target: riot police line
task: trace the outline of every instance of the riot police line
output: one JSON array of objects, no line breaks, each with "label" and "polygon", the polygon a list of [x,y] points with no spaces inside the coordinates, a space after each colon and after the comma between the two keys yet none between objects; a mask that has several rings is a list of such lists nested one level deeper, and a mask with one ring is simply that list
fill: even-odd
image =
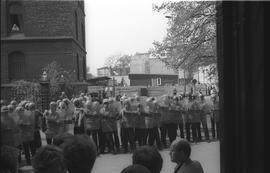
[{"label": "riot police line", "polygon": [[[185,97],[181,95],[177,96],[175,95],[171,96],[165,95],[158,97],[143,97],[137,96],[129,97],[125,96],[113,98],[108,98],[101,100],[82,93],[79,97],[70,100],[66,98],[50,103],[50,108],[43,113],[37,109],[35,103],[28,101],[23,101],[18,104],[16,101],[12,101],[8,106],[1,105],[1,133],[2,137],[1,144],[9,145],[17,147],[24,151],[25,157],[28,164],[31,164],[31,158],[35,153],[36,149],[42,145],[40,134],[40,130],[45,133],[47,144],[53,144],[53,140],[57,135],[65,133],[82,134],[86,134],[93,139],[96,144],[99,153],[110,152],[115,154],[122,151],[125,153],[134,151],[137,146],[148,145],[152,146],[156,145],[159,150],[166,148],[177,138],[178,132],[180,137],[196,143],[205,140],[209,142],[213,139],[218,139],[220,135],[219,128],[219,118],[218,95],[212,94],[210,103],[206,102],[203,95],[190,95]],[[209,129],[207,121],[207,115],[211,116],[211,132]],[[212,135],[210,139],[210,131]]]}]

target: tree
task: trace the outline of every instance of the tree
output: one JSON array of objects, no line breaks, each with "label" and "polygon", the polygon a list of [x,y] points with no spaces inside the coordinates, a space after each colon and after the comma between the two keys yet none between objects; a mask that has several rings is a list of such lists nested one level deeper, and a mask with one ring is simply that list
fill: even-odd
[{"label": "tree", "polygon": [[130,69],[131,55],[129,55],[115,54],[117,55],[113,55],[107,58],[104,65],[110,68],[111,72],[114,75],[127,75],[129,73]]},{"label": "tree", "polygon": [[[216,63],[216,13],[215,6],[216,2],[212,1],[182,1],[178,2],[168,2],[164,3],[159,6],[155,5],[153,9],[158,12],[163,11],[166,16],[169,20],[168,22],[169,26],[166,37],[164,38],[162,42],[155,41],[153,44],[155,48],[150,50],[153,56],[158,58],[164,62],[168,66],[172,68],[177,70],[180,68],[187,70],[190,72],[196,71],[200,66],[205,66]],[[213,71],[216,71],[216,68],[212,68]],[[213,74],[216,72],[209,72]]]},{"label": "tree", "polygon": [[50,86],[51,99],[53,100],[57,100],[59,95],[61,91],[63,91],[69,96],[71,96],[73,94],[74,90],[72,83],[76,81],[76,77],[74,73],[71,71],[66,70],[62,67],[55,61],[52,62],[42,69],[47,72],[48,79],[50,82]]}]

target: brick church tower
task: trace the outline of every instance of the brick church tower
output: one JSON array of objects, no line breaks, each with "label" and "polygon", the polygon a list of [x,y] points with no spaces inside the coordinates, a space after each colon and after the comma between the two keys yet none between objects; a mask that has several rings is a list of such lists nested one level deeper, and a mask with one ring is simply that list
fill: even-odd
[{"label": "brick church tower", "polygon": [[85,21],[84,0],[64,1],[16,0],[1,0],[1,84],[9,83],[15,80],[22,79],[30,80],[39,78],[42,73],[42,68],[54,61],[60,64],[64,69],[74,72],[79,82],[86,79],[86,59],[85,36]]}]

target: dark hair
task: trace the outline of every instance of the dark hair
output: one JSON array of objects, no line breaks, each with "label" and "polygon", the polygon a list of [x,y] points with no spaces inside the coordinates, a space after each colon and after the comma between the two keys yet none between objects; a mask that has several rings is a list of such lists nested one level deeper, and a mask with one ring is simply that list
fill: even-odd
[{"label": "dark hair", "polygon": [[69,138],[60,146],[63,150],[65,159],[66,160],[67,168],[69,173],[88,173],[92,170],[94,163],[95,162],[97,153],[96,152],[96,148],[95,144],[88,136],[80,135],[76,135]]},{"label": "dark hair", "polygon": [[66,171],[66,167],[64,158],[63,153],[61,149],[55,146],[51,145],[49,145],[39,148],[35,155],[33,159],[33,168],[35,173],[49,173],[53,172],[58,173],[63,173]]},{"label": "dark hair", "polygon": [[53,145],[60,147],[59,146],[61,145],[67,140],[73,136],[72,134],[68,133],[62,133],[57,135],[56,135],[53,140]]},{"label": "dark hair", "polygon": [[18,153],[19,153],[18,149],[17,149],[13,147],[4,145],[5,146],[1,146],[1,163],[0,172],[6,172],[15,173],[17,172],[19,167],[18,158]]},{"label": "dark hair", "polygon": [[120,172],[122,173],[151,173],[150,170],[149,170],[144,166],[142,165],[135,164],[131,165],[125,168]]},{"label": "dark hair", "polygon": [[191,152],[191,147],[188,141],[184,139],[179,140],[181,141],[172,142],[175,143],[172,145],[175,145],[174,148],[176,151],[183,151],[187,159],[188,157],[189,159]]},{"label": "dark hair", "polygon": [[132,156],[133,164],[139,164],[144,166],[149,169],[152,173],[158,173],[160,172],[162,168],[163,160],[160,154],[156,148],[148,146],[143,146],[135,151]]}]

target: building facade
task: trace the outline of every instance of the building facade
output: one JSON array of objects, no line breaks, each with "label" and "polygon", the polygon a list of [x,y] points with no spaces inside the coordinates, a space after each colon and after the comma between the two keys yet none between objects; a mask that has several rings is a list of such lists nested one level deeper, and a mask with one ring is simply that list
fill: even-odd
[{"label": "building facade", "polygon": [[174,75],[158,74],[129,74],[130,84],[130,86],[144,86],[148,87],[153,86],[161,86],[170,85],[174,85],[178,83],[178,75]]},{"label": "building facade", "polygon": [[31,0],[27,1],[15,0],[1,0],[1,84],[8,83],[16,80],[23,79],[29,80],[38,79],[42,73],[42,69],[47,65],[54,61],[60,64],[64,69],[75,73],[78,81],[82,81],[86,79],[86,58],[85,35],[85,22],[84,1],[39,1]]},{"label": "building facade", "polygon": [[131,59],[130,68],[130,72],[129,76],[130,82],[130,86],[160,86],[177,84],[178,82],[178,71],[174,71],[174,70],[167,67],[161,60],[154,58],[148,53],[136,53]]}]

